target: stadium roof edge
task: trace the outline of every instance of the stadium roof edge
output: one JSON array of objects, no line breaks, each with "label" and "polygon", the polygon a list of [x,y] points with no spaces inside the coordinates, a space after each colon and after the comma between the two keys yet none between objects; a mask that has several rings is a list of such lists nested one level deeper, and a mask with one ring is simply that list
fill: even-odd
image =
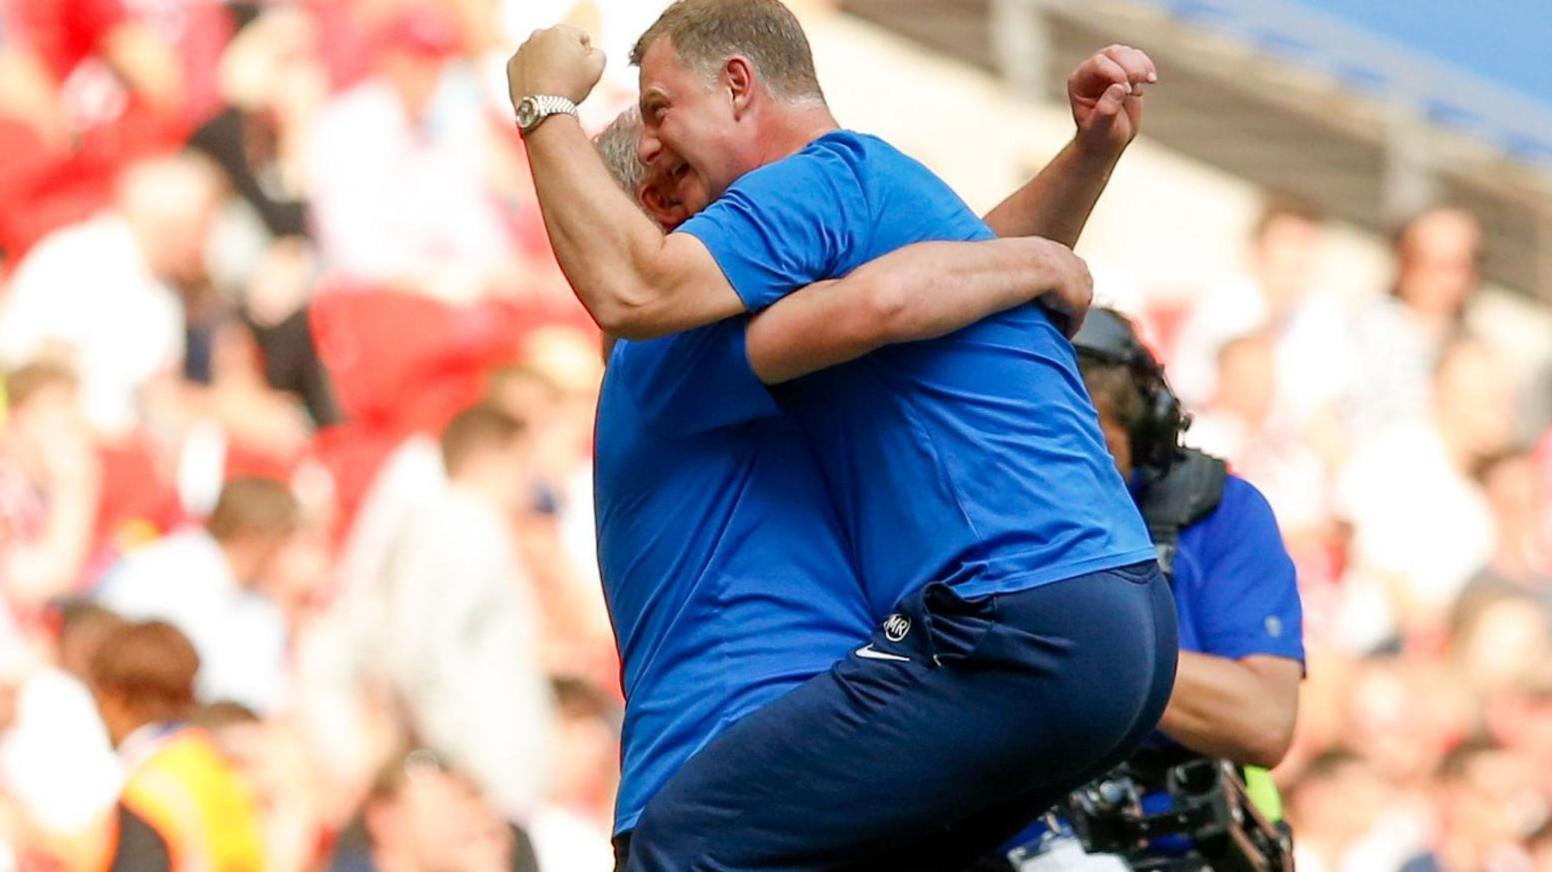
[{"label": "stadium roof edge", "polygon": [[[1059,99],[1065,73],[1094,47],[1118,41],[1140,45],[1155,56],[1166,76],[1169,98],[1151,102],[1145,133],[1156,141],[1273,190],[1298,190],[1336,216],[1385,234],[1400,220],[1436,202],[1458,203],[1480,214],[1494,241],[1484,260],[1484,274],[1496,281],[1552,301],[1552,115],[1540,131],[1485,121],[1470,125],[1449,99],[1429,98],[1417,66],[1433,63],[1400,48],[1384,62],[1355,62],[1352,52],[1378,51],[1371,37],[1326,14],[1292,6],[1287,0],[1235,0],[1239,16],[1264,7],[1303,23],[1289,36],[1245,37],[1249,24],[1202,20],[1228,4],[1224,0],[998,0],[843,0],[841,8],[1006,78],[1016,90],[1040,98]],[[1528,118],[1543,108],[1459,69],[1443,69],[1426,74],[1495,91],[1499,97],[1483,101],[1481,116],[1523,108]],[[1528,158],[1540,139],[1549,139],[1546,164]],[[1404,92],[1388,89],[1387,80],[1406,79]],[[1503,140],[1514,135],[1526,139],[1513,149]],[[1322,62],[1299,62],[1318,50]],[[1310,41],[1343,44],[1308,48]],[[1192,15],[1174,9],[1190,5]]]}]

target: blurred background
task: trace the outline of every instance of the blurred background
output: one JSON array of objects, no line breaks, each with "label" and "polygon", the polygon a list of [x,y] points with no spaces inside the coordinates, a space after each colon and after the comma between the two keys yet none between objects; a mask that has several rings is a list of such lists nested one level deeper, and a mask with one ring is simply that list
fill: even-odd
[{"label": "blurred background", "polygon": [[[590,30],[615,60],[583,116],[596,129],[635,98],[627,47],[665,5],[657,0],[0,0],[0,591],[0,869],[100,869],[115,798],[156,795],[136,749],[169,740],[144,728],[189,703],[250,832],[249,869],[605,870],[620,717],[617,664],[593,555],[589,445],[600,367],[597,333],[553,266],[506,95],[502,63],[531,29],[569,20]],[[984,211],[1038,169],[1071,135],[1062,81],[1079,59],[1113,41],[1146,49],[1160,66],[1143,125],[1078,249],[1093,265],[1099,299],[1137,316],[1197,418],[1189,440],[1222,455],[1269,496],[1300,570],[1310,657],[1295,751],[1277,772],[1306,872],[1552,870],[1552,138],[1552,19],[1541,0],[1087,0],[797,0],[837,117],[917,155]]]}]

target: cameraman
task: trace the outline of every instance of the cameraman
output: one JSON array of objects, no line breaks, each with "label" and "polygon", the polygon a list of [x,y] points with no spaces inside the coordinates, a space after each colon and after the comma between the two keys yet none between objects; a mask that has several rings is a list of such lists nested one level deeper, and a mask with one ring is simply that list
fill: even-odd
[{"label": "cameraman", "polygon": [[[1130,322],[1111,309],[1093,309],[1074,341],[1084,380],[1093,399],[1108,446],[1150,528],[1177,607],[1181,649],[1175,686],[1157,734],[1141,753],[1181,760],[1193,756],[1226,760],[1240,767],[1273,767],[1284,757],[1291,743],[1303,670],[1302,615],[1293,566],[1268,503],[1252,484],[1227,472],[1222,461],[1200,452],[1179,448],[1179,437],[1190,422],[1164,380],[1162,368],[1140,342]],[[1251,793],[1270,819],[1277,818],[1275,792],[1262,772],[1251,775]],[[1023,869],[1083,869],[1047,861],[1021,864]],[[1040,854],[1026,837],[1023,857]]]}]

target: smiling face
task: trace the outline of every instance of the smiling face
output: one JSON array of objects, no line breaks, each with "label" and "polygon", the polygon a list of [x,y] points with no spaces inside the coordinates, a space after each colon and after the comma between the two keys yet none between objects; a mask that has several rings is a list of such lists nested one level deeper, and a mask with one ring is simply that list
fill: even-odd
[{"label": "smiling face", "polygon": [[681,163],[672,173],[663,173],[654,168],[648,168],[645,179],[636,190],[638,202],[647,213],[666,232],[670,232],[707,206],[712,201],[703,177],[692,171],[688,164]]},{"label": "smiling face", "polygon": [[711,80],[682,61],[669,38],[654,42],[641,59],[641,107],[643,130],[638,155],[643,162],[665,177],[681,180],[686,175],[695,177],[691,190],[703,192],[708,202],[723,193],[734,181],[757,166],[756,129],[742,103],[753,87],[747,63],[737,58],[730,59]]},{"label": "smiling face", "polygon": [[665,232],[671,231],[710,203],[712,199],[702,177],[692,171],[688,164],[680,161],[668,173],[644,163],[638,157],[641,145],[642,127],[639,115],[633,110],[627,110],[597,138],[595,145],[604,164],[618,183]]}]

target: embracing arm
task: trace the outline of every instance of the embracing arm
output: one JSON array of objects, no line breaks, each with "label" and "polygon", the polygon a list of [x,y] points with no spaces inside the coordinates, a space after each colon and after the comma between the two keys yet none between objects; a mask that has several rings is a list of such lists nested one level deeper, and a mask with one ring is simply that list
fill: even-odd
[{"label": "embracing arm", "polygon": [[1238,660],[1204,654],[1182,651],[1174,689],[1159,726],[1167,735],[1194,751],[1206,755],[1226,758],[1240,764],[1272,768],[1282,760],[1291,743],[1297,714],[1299,686],[1304,669],[1296,659],[1255,654]]},{"label": "embracing arm", "polygon": [[1064,246],[1046,239],[1028,238],[955,243],[933,242],[911,245],[864,265],[843,279],[818,283],[790,295],[757,315],[747,327],[747,354],[754,371],[765,384],[776,384],[855,359],[885,345],[935,338],[963,328],[986,317],[1050,293],[1059,297],[1061,308],[1085,311],[1093,290],[1085,264]]}]

